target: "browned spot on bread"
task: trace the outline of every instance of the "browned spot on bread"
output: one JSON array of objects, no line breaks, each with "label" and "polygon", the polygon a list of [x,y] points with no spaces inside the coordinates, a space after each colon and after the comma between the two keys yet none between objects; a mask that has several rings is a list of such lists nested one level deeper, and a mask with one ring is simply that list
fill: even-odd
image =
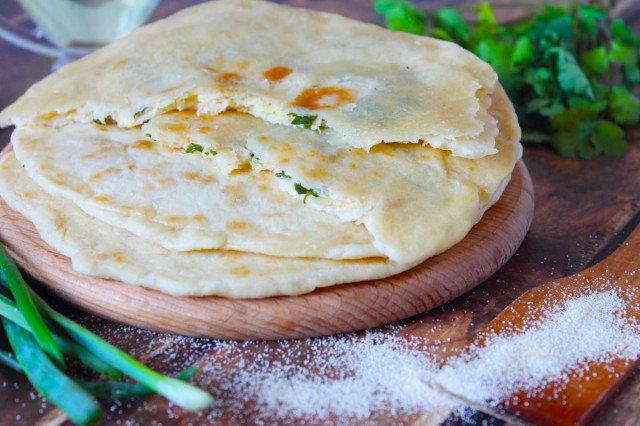
[{"label": "browned spot on bread", "polygon": [[215,181],[214,177],[209,175],[203,175],[196,172],[182,172],[180,175],[187,180],[192,181],[198,182],[206,184],[210,183]]},{"label": "browned spot on bread", "polygon": [[315,179],[323,178],[329,176],[324,168],[310,168],[312,169],[308,169],[306,174],[308,178]]},{"label": "browned spot on bread", "polygon": [[116,69],[120,68],[125,65],[129,63],[131,61],[127,58],[120,60],[119,61],[115,63],[113,68]]},{"label": "browned spot on bread", "polygon": [[237,276],[247,276],[250,274],[250,270],[247,265],[242,264],[242,265],[235,267],[230,270],[230,273]]},{"label": "browned spot on bread", "polygon": [[217,78],[220,83],[226,85],[235,85],[239,79],[240,75],[236,73],[226,73],[219,75]]},{"label": "browned spot on bread", "polygon": [[187,129],[187,125],[183,123],[168,123],[163,126],[165,130],[172,132],[178,133],[185,132]]},{"label": "browned spot on bread", "polygon": [[124,254],[121,252],[116,252],[115,254],[114,252],[113,259],[117,262],[124,262],[125,258]]},{"label": "browned spot on bread", "polygon": [[166,218],[165,217],[165,221],[170,223],[174,223],[184,221],[186,220],[186,218],[182,216],[170,216]]},{"label": "browned spot on bread", "polygon": [[96,255],[95,258],[98,260],[102,260],[112,259],[117,262],[124,262],[125,258],[124,253],[119,251],[112,253],[101,253]]},{"label": "browned spot on bread", "polygon": [[336,108],[342,105],[353,101],[353,96],[347,89],[329,86],[330,87],[312,88],[303,90],[296,98],[292,105],[295,106],[313,110],[318,109],[325,109]]},{"label": "browned spot on bread", "polygon": [[130,148],[135,149],[151,149],[153,146],[153,142],[152,142],[148,140],[140,140],[133,142],[130,146]]},{"label": "browned spot on bread", "polygon": [[239,167],[231,171],[229,174],[231,176],[244,173],[250,172],[252,169],[251,165],[249,164],[244,164]]},{"label": "browned spot on bread", "polygon": [[265,71],[262,75],[266,80],[273,82],[279,81],[283,79],[293,72],[290,68],[282,66],[277,66]]},{"label": "browned spot on bread", "polygon": [[227,224],[227,228],[231,230],[242,230],[246,229],[250,227],[250,224],[246,222],[238,221],[232,221]]},{"label": "browned spot on bread", "polygon": [[93,175],[89,178],[89,181],[96,181],[101,179],[108,175],[120,172],[120,168],[108,168],[104,170]]}]

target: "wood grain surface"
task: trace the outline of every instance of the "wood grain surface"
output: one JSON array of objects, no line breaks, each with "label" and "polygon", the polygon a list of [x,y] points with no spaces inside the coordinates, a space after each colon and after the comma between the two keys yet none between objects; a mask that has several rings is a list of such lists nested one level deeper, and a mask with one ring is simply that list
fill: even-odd
[{"label": "wood grain surface", "polygon": [[[508,305],[532,288],[588,268],[610,255],[640,222],[640,128],[627,131],[631,151],[622,158],[599,157],[591,161],[581,161],[562,158],[545,146],[525,145],[524,158],[535,188],[535,212],[530,230],[521,246],[506,264],[479,286],[440,307],[396,323],[393,330],[384,327],[374,329],[376,333],[398,335],[407,341],[418,339],[428,342],[423,348],[443,361],[456,354]],[[36,287],[61,311],[163,374],[174,375],[193,363],[202,368],[195,380],[216,397],[216,406],[201,413],[189,413],[168,404],[164,398],[155,396],[131,401],[104,402],[105,416],[100,424],[163,425],[214,424],[274,424],[280,421],[261,412],[257,402],[246,395],[234,395],[225,384],[224,377],[231,370],[263,358],[294,368],[304,366],[307,359],[316,356],[311,343],[304,340],[242,342],[242,352],[231,353],[228,348],[231,343],[208,339],[183,338],[161,333],[149,332],[102,319],[59,300],[44,288]],[[70,424],[59,410],[38,396],[23,375],[0,367],[0,425]],[[47,75],[52,61],[47,58],[31,54],[0,40],[0,108],[6,107],[32,84]],[[599,407],[589,425],[640,425],[640,375],[637,370]],[[369,0],[279,0],[282,3],[339,13],[359,20],[380,22],[373,11]],[[375,417],[362,420],[359,424],[429,424],[429,413],[414,415],[397,413],[377,413]],[[501,420],[479,412],[463,418],[452,415],[443,422],[448,425],[475,423],[502,424]],[[623,16],[636,32],[640,31],[640,1],[619,1],[625,5]],[[164,16],[200,0],[162,0],[153,19]],[[414,0],[425,7],[468,3],[460,0]],[[7,16],[19,10],[12,1],[0,2],[0,13]],[[294,359],[283,359],[276,350],[284,347],[295,348],[299,356]],[[294,420],[290,424],[327,424],[326,420],[312,418]],[[7,145],[12,128],[0,131],[0,145]],[[90,378],[90,374],[81,369],[73,372],[79,377]],[[1,342],[0,347],[7,349],[7,342]],[[334,424],[341,419],[332,418]]]},{"label": "wood grain surface", "polygon": [[300,296],[275,297],[263,299],[231,299],[216,297],[177,297],[141,287],[127,285],[118,281],[83,276],[72,269],[70,260],[54,250],[40,238],[36,229],[28,220],[0,200],[0,242],[23,269],[49,289],[67,301],[87,311],[121,323],[173,334],[224,339],[279,339],[313,337],[361,330],[408,318],[439,306],[468,291],[489,277],[511,257],[526,235],[533,216],[533,189],[529,174],[523,163],[519,162],[502,197],[483,217],[464,240],[445,252],[403,273],[384,279],[328,287]]}]

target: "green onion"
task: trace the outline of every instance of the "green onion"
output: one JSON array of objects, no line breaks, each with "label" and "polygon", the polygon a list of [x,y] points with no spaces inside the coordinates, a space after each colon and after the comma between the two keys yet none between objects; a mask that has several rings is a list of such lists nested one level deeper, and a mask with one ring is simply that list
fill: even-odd
[{"label": "green onion", "polygon": [[[97,382],[90,382],[84,381],[78,383],[94,397],[112,400],[124,398],[129,398],[152,395],[155,392],[142,384],[135,384],[115,381]],[[189,367],[178,375],[177,378],[181,380],[187,380],[193,376],[197,371],[197,368],[193,367]]]},{"label": "green onion", "polygon": [[[208,393],[179,379],[166,377],[148,368],[133,358],[54,310],[25,283],[11,258],[0,247],[0,283],[27,307],[27,315],[21,305],[4,296],[5,290],[0,287],[0,311],[11,346],[22,369],[33,385],[41,394],[68,414],[72,421],[83,424],[91,423],[101,416],[100,408],[83,387],[62,373],[45,351],[45,346],[36,339],[34,325],[45,330],[50,339],[48,344],[55,345],[62,360],[62,351],[76,357],[85,364],[112,378],[119,378],[124,373],[138,381],[140,385],[133,385],[122,382],[103,382],[112,384],[85,385],[95,393],[106,394],[110,388],[114,392],[110,397],[115,399],[119,395],[135,395],[152,391],[161,394],[173,402],[189,410],[199,410],[211,404],[214,400]],[[49,332],[38,310],[40,310],[50,325],[63,327],[60,331]],[[0,361],[17,368],[11,357],[0,355]],[[189,368],[178,377],[185,379],[195,374],[195,368]]]},{"label": "green onion", "polygon": [[186,149],[185,148],[185,153],[202,152],[203,152],[203,146],[195,143],[190,143]]},{"label": "green onion", "polygon": [[73,422],[80,424],[91,424],[99,420],[102,414],[101,408],[93,398],[79,385],[60,371],[38,344],[32,334],[9,320],[3,318],[3,324],[10,344],[22,369],[38,392],[65,412]]},{"label": "green onion", "polygon": [[[63,353],[70,355],[74,357],[89,367],[113,379],[118,379],[122,377],[122,373],[91,353],[86,350],[74,342],[66,340],[53,330],[52,336]],[[0,314],[31,333],[32,329],[26,321],[14,302],[1,294],[0,295]]]},{"label": "green onion", "polygon": [[21,365],[14,358],[12,353],[6,351],[0,350],[0,362],[1,362],[18,372],[23,372]]},{"label": "green onion", "polygon": [[47,328],[34,303],[31,292],[21,275],[15,263],[4,249],[0,247],[0,270],[5,278],[14,297],[18,308],[21,312],[33,335],[42,349],[51,356],[58,364],[64,368],[65,364],[61,350],[55,342],[51,334]]},{"label": "green onion", "polygon": [[79,343],[85,348],[118,370],[165,397],[176,404],[192,411],[203,409],[213,402],[213,398],[206,392],[183,381],[164,376],[148,368],[130,356],[102,339],[73,321],[60,314],[48,305],[44,300],[27,288],[32,294],[39,306],[50,318],[61,326]]},{"label": "green onion", "polygon": [[192,411],[200,410],[208,406],[213,402],[213,398],[207,393],[200,389],[185,382],[164,376],[148,368],[133,358],[67,318],[54,311],[46,305],[47,312],[54,320],[69,332],[72,337],[86,348],[116,368],[137,381],[160,394],[176,404]]},{"label": "green onion", "polygon": [[140,384],[127,383],[114,381],[98,382],[78,381],[79,385],[94,397],[109,400],[116,400],[124,398],[131,398],[152,395],[154,392],[145,386]]}]

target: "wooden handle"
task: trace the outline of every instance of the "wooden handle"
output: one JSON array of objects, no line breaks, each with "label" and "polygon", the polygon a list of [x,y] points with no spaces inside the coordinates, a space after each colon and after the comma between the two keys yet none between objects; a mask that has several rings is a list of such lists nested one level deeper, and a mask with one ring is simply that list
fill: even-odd
[{"label": "wooden handle", "polygon": [[[621,246],[609,257],[595,266],[575,275],[545,284],[530,290],[511,304],[480,332],[471,345],[484,346],[490,335],[510,336],[523,333],[540,318],[540,314],[552,306],[560,306],[569,300],[593,292],[616,290],[625,303],[625,307],[619,314],[631,321],[640,321],[640,226],[638,226]],[[578,425],[585,423],[620,385],[640,364],[640,359],[624,359],[613,356],[606,362],[588,361],[588,374],[578,374],[567,370],[570,380],[566,383],[552,381],[532,392],[521,392],[508,397],[495,409],[488,407],[485,411],[497,416],[533,424]],[[579,370],[584,372],[584,365]]]}]

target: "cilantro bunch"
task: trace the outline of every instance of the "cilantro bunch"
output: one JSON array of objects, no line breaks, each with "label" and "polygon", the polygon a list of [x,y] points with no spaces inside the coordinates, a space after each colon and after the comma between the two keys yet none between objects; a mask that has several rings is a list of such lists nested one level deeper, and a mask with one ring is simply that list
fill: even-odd
[{"label": "cilantro bunch", "polygon": [[516,109],[523,131],[523,142],[549,143],[564,157],[590,159],[602,154],[616,156],[624,155],[628,149],[623,128],[637,124],[640,119],[640,100],[633,94],[640,83],[640,41],[620,18],[611,19],[605,10],[590,6],[543,4],[538,12],[524,19],[504,24],[498,23],[488,2],[475,7],[469,23],[457,8],[434,9],[427,14],[405,0],[372,0],[376,12],[382,15],[390,29],[424,35],[454,42],[474,53],[493,67]]}]

